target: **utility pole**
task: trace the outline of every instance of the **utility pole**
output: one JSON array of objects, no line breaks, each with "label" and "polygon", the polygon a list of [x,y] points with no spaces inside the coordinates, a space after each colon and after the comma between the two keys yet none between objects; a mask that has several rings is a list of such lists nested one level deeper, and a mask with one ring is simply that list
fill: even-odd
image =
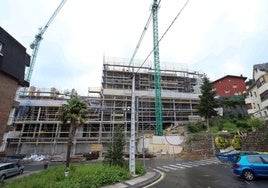
[{"label": "utility pole", "polygon": [[162,112],[162,108],[161,91],[161,80],[160,67],[159,52],[158,33],[158,13],[159,5],[157,1],[158,0],[154,0],[152,7],[153,23],[153,35],[154,55],[154,77],[155,97],[155,105],[156,125],[156,135],[158,136],[162,136],[163,134]]},{"label": "utility pole", "polygon": [[[134,75],[133,73],[132,82],[131,100],[131,128],[130,133],[131,135],[130,140],[129,157],[129,170],[132,175],[135,175],[135,121],[136,117],[135,110],[136,112],[135,105],[135,73]],[[134,69],[133,72],[134,73]]]}]

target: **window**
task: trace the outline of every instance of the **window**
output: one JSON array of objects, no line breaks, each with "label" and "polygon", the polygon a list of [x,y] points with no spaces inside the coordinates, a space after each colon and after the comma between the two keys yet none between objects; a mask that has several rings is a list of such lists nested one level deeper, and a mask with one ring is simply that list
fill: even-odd
[{"label": "window", "polygon": [[258,88],[265,84],[265,80],[264,77],[260,77],[259,80],[256,81],[257,88]]},{"label": "window", "polygon": [[0,56],[3,56],[3,44],[4,43],[0,42]]},{"label": "window", "polygon": [[257,93],[255,92],[254,91],[254,96],[257,97]]},{"label": "window", "polygon": [[247,156],[247,160],[251,163],[258,163],[256,164],[260,163],[259,164],[263,163],[260,157],[256,156]]},{"label": "window", "polygon": [[260,96],[262,102],[268,99],[268,90],[267,90],[263,92]]},{"label": "window", "polygon": [[235,90],[237,87],[237,85],[235,84],[232,86]]}]

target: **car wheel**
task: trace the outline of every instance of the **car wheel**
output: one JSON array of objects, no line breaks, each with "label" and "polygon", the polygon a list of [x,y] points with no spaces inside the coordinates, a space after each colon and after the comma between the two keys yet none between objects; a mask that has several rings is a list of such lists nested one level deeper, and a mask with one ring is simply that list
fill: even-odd
[{"label": "car wheel", "polygon": [[23,170],[21,169],[19,172],[19,174],[23,174]]},{"label": "car wheel", "polygon": [[255,178],[253,172],[250,170],[244,170],[242,176],[243,178],[249,181],[255,180],[253,179]]},{"label": "car wheel", "polygon": [[4,175],[3,174],[0,178],[0,181],[3,182],[6,176]]}]

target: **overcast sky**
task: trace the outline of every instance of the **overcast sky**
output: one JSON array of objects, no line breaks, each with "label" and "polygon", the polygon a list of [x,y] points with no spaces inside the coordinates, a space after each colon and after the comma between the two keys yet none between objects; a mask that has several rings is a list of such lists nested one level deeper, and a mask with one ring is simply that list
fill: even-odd
[{"label": "overcast sky", "polygon": [[[153,0],[95,0],[68,0],[43,36],[32,75],[31,84],[39,88],[48,88],[55,87],[62,90],[75,88],[80,95],[87,95],[88,87],[101,87],[101,81],[103,56],[126,58],[130,59],[149,16]],[[190,0],[186,7],[162,40],[159,47],[160,61],[168,62],[176,67],[187,66],[189,70],[206,73],[210,80],[213,81],[226,75],[242,75],[252,79],[252,69],[254,64],[264,63],[268,62],[268,0]],[[27,48],[27,51],[31,56],[32,52],[29,46],[38,32],[38,28],[43,27],[62,0],[1,0],[0,13],[0,25],[9,33]],[[161,5],[158,16],[159,32],[159,38],[163,34],[183,6],[186,0],[161,0]],[[144,60],[153,48],[152,33],[152,21],[136,55],[137,59]],[[153,59],[152,55],[149,59]]]}]

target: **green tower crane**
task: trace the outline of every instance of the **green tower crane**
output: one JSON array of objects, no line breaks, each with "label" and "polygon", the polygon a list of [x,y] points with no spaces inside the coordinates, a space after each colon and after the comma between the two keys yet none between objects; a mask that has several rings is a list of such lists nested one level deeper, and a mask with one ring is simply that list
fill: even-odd
[{"label": "green tower crane", "polygon": [[157,0],[154,0],[152,7],[153,23],[153,36],[154,56],[154,77],[155,97],[155,106],[156,126],[156,135],[158,136],[162,136],[163,134],[162,112],[162,108],[161,91],[161,81],[160,66],[159,55],[158,36],[158,13],[159,5]]}]

